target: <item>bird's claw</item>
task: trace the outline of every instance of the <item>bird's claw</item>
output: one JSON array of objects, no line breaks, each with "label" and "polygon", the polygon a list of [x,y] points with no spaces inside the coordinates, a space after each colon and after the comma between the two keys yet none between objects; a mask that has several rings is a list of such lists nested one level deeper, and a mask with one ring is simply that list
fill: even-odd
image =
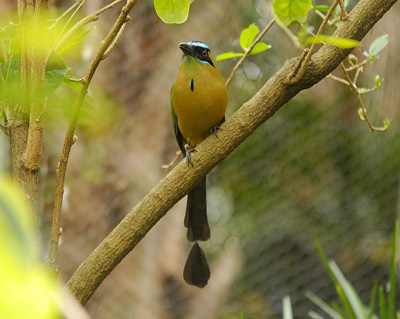
[{"label": "bird's claw", "polygon": [[191,148],[189,144],[185,144],[184,148],[185,148],[187,164],[189,165],[190,163],[193,168],[193,163],[191,159],[191,153],[196,152],[197,150],[193,148]]},{"label": "bird's claw", "polygon": [[223,129],[219,126],[216,126],[210,129],[210,133],[214,133],[214,135],[218,138],[217,130],[218,132],[218,130],[222,130]]}]

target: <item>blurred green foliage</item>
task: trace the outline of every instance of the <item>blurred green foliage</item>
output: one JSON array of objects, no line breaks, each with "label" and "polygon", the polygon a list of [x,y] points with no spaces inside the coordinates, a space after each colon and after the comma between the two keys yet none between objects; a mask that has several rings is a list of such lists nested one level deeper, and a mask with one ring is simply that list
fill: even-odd
[{"label": "blurred green foliage", "polygon": [[4,176],[0,176],[0,280],[1,284],[0,297],[0,318],[29,318],[46,319],[55,318],[55,304],[54,299],[56,295],[54,278],[50,274],[49,269],[44,266],[39,260],[39,247],[38,234],[36,234],[33,222],[33,214],[28,207],[28,204],[21,195],[21,191],[15,187],[11,180],[6,179]]}]

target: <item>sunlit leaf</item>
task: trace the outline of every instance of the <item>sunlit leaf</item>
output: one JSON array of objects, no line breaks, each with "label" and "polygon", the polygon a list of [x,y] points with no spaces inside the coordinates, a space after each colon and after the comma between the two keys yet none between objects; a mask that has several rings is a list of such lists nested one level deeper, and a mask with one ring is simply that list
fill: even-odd
[{"label": "sunlit leaf", "polygon": [[226,52],[221,54],[216,57],[216,61],[220,61],[222,60],[234,58],[243,56],[245,54],[243,53],[238,53],[230,52]]},{"label": "sunlit leaf", "polygon": [[258,42],[254,47],[251,52],[250,55],[252,55],[257,54],[270,49],[271,47],[271,45],[269,45],[263,42]]},{"label": "sunlit leaf", "polygon": [[305,43],[307,44],[316,43],[324,43],[328,42],[331,43],[340,48],[345,49],[353,48],[359,45],[359,41],[351,39],[341,38],[332,37],[327,35],[319,35],[317,36],[309,37],[305,39]]},{"label": "sunlit leaf", "polygon": [[312,9],[312,10],[317,11],[324,12],[328,12],[330,8],[330,6],[324,5],[317,5],[319,6],[314,6]]},{"label": "sunlit leaf", "polygon": [[0,301],[0,318],[27,318],[48,319],[55,318],[55,307],[52,295],[55,296],[55,285],[54,278],[48,273],[48,269],[39,262],[39,248],[37,235],[34,229],[33,214],[30,210],[25,199],[23,199],[21,190],[17,189],[12,181],[0,176],[0,280],[1,284]]},{"label": "sunlit leaf", "polygon": [[273,8],[275,13],[281,22],[287,26],[294,24],[303,23],[307,20],[307,15],[311,7],[312,0],[274,0],[273,4]]},{"label": "sunlit leaf", "polygon": [[245,51],[250,47],[258,33],[259,33],[259,28],[253,23],[247,28],[242,31],[240,37],[240,44],[243,50]]},{"label": "sunlit leaf", "polygon": [[178,24],[183,23],[187,20],[191,2],[194,0],[154,0],[154,6],[157,14],[164,23],[173,24]]}]

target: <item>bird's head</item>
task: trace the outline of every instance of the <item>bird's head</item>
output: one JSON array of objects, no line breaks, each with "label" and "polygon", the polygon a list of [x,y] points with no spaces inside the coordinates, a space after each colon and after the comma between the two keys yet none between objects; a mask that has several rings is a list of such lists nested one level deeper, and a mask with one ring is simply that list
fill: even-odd
[{"label": "bird's head", "polygon": [[187,43],[183,42],[179,44],[179,48],[183,51],[185,57],[189,56],[195,58],[198,62],[211,64],[210,65],[215,68],[215,65],[211,55],[209,46],[201,42],[197,41],[191,41]]}]

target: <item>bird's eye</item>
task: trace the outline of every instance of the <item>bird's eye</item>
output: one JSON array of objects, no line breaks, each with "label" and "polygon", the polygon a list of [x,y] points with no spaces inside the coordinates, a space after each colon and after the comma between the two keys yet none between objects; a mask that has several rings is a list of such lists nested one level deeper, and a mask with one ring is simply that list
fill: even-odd
[{"label": "bird's eye", "polygon": [[203,50],[202,53],[202,55],[203,57],[207,57],[207,50]]}]

